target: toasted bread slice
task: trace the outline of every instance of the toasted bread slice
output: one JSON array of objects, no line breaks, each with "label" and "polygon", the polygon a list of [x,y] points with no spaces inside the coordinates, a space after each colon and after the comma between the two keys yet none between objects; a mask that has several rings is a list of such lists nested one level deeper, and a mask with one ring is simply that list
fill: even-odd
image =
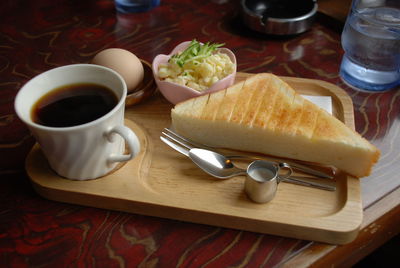
[{"label": "toasted bread slice", "polygon": [[262,73],[252,76],[247,79],[224,90],[196,98],[177,104],[171,112],[173,126],[176,132],[190,139],[207,145],[261,153],[300,160],[332,165],[345,172],[356,177],[363,177],[369,175],[373,164],[377,162],[380,154],[379,150],[336,118],[299,95],[286,83],[273,74]]}]

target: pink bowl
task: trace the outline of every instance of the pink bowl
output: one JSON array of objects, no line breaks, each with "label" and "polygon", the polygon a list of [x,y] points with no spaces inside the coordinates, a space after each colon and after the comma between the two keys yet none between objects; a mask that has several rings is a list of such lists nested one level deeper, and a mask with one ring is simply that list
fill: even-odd
[{"label": "pink bowl", "polygon": [[[200,92],[189,87],[180,85],[179,84],[163,81],[158,78],[158,68],[160,64],[164,64],[168,62],[169,58],[173,55],[186,49],[190,43],[190,41],[187,41],[180,44],[174,48],[172,52],[168,55],[161,54],[156,56],[153,61],[152,64],[153,73],[155,81],[160,91],[167,100],[172,103],[175,104],[191,98],[211,93],[220,90],[224,89],[230,86],[234,83],[236,72],[236,68],[234,72],[215,83],[211,87],[204,91]],[[236,66],[236,58],[233,52],[226,48],[219,48],[218,50],[219,52],[227,54],[235,65]]]}]

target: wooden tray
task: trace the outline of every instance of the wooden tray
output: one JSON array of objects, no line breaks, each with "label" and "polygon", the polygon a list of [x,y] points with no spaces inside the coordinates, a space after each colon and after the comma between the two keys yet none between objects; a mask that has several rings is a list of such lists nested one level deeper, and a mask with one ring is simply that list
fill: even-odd
[{"label": "wooden tray", "polygon": [[[138,156],[113,173],[99,179],[88,181],[74,181],[61,178],[51,171],[37,144],[32,150],[27,159],[26,166],[27,172],[36,191],[44,197],[53,200],[115,210],[238,229],[337,244],[348,243],[356,237],[362,221],[362,209],[359,180],[342,174],[336,175],[337,191],[332,192],[285,183],[280,183],[276,198],[267,204],[258,204],[251,202],[243,191],[244,177],[240,176],[227,180],[213,179],[198,168],[187,158],[162,143],[159,138],[162,128],[170,126],[170,110],[172,106],[163,97],[157,96],[150,99],[144,104],[134,106],[126,110],[126,124],[136,132],[142,144],[142,151]],[[332,96],[334,115],[354,129],[353,109],[351,100],[343,90],[329,83],[316,80],[282,77],[302,94]],[[238,73],[237,81],[244,79],[248,74]]]}]

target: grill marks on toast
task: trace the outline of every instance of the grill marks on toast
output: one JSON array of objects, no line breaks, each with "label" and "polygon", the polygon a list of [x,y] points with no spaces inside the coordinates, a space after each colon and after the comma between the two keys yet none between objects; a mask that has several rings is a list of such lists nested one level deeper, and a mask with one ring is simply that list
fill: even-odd
[{"label": "grill marks on toast", "polygon": [[317,123],[318,113],[316,113],[314,104],[304,99],[303,102],[303,107],[302,112],[297,129],[296,130],[296,135],[303,136],[309,139],[313,138],[312,137]]},{"label": "grill marks on toast", "polygon": [[229,122],[234,122],[232,123],[240,124],[242,121],[248,109],[253,92],[251,89],[251,86],[247,86],[247,84],[252,84],[253,79],[248,79],[246,80],[245,80],[242,88],[238,93],[237,99],[235,105],[231,108],[233,108]]},{"label": "grill marks on toast", "polygon": [[282,132],[292,136],[295,135],[299,126],[300,122],[303,112],[304,98],[296,94],[294,97],[292,104],[292,108],[290,112],[291,113],[287,115],[287,117],[286,121],[282,124],[280,128]]},{"label": "grill marks on toast", "polygon": [[248,127],[255,127],[262,128],[287,135],[297,135],[312,139],[317,139],[323,137],[325,140],[334,139],[341,135],[346,143],[358,143],[352,137],[350,130],[340,124],[332,124],[331,116],[314,105],[300,96],[283,81],[275,78],[273,74],[257,74],[248,79],[234,85],[227,89],[193,99],[180,105],[181,111],[188,116],[205,120],[230,122],[238,124],[242,124]]},{"label": "grill marks on toast", "polygon": [[281,123],[286,122],[289,114],[290,110],[288,110],[294,98],[294,94],[287,90],[285,84],[279,80],[276,80],[280,82],[276,84],[276,88],[271,87],[271,90],[278,90],[277,91],[279,101],[276,101],[275,104],[270,112],[271,114],[267,123],[265,127],[273,131],[280,131]]},{"label": "grill marks on toast", "polygon": [[[267,94],[270,80],[272,80],[269,74],[260,74],[254,76],[251,78],[236,84],[227,90],[226,89],[209,95],[208,100],[201,112],[201,119],[216,121],[233,122],[231,123],[242,124],[251,127],[259,114],[262,107],[261,106],[264,100],[265,95]],[[194,103],[193,108],[196,108],[196,103]],[[265,122],[262,118],[260,122]],[[267,112],[263,116],[267,116]]]},{"label": "grill marks on toast", "polygon": [[281,82],[278,92],[280,101],[275,103],[274,109],[270,118],[268,127],[272,130],[276,132],[284,133],[283,130],[284,126],[289,123],[290,117],[293,112],[292,108],[292,104],[294,100],[295,96],[295,92],[284,82],[280,80],[277,80]]},{"label": "grill marks on toast", "polygon": [[220,107],[222,100],[224,100],[225,94],[226,94],[226,90],[223,90],[216,92],[213,94],[208,95],[209,97],[207,102],[202,112],[201,117],[202,119],[207,120],[214,121],[218,111],[219,106]]},{"label": "grill marks on toast", "polygon": [[209,100],[209,95],[205,95],[197,98],[195,98],[191,101],[181,103],[184,105],[187,103],[192,103],[192,105],[189,111],[187,111],[186,109],[185,114],[192,117],[200,117],[202,114],[205,107]]},{"label": "grill marks on toast", "polygon": [[220,121],[228,122],[230,120],[233,110],[233,108],[236,104],[238,97],[239,93],[244,85],[244,81],[242,81],[230,87],[229,90],[224,90],[225,92],[224,101],[220,103],[220,105],[217,110],[216,117],[215,115],[215,120]]},{"label": "grill marks on toast", "polygon": [[322,135],[323,128],[316,129],[318,118],[318,112],[312,109],[313,104],[304,99],[300,96],[283,81],[273,76],[275,75],[263,73],[255,75],[250,78],[236,84],[227,89],[210,94],[205,95],[180,104],[181,111],[189,117],[200,118],[204,120],[230,122],[237,124],[242,124],[248,127],[255,127],[267,129],[279,133],[293,135],[300,135],[311,139],[314,135]]},{"label": "grill marks on toast", "polygon": [[317,122],[318,114],[315,110],[311,112],[310,109],[313,105],[299,95],[285,82],[271,74],[260,74],[259,81],[260,79],[259,90],[265,90],[263,94],[253,96],[255,100],[259,96],[261,99],[255,117],[250,119],[252,126],[267,129],[279,133],[287,135],[299,135],[311,138],[313,135]]},{"label": "grill marks on toast", "polygon": [[245,114],[242,120],[243,124],[249,127],[253,127],[253,122],[255,121],[260,109],[264,96],[266,93],[269,85],[270,79],[270,77],[266,78],[268,79],[263,79],[263,75],[259,74],[260,75],[256,75],[256,79],[250,83],[247,84],[248,90],[253,92],[252,95],[248,109]]},{"label": "grill marks on toast", "polygon": [[271,111],[272,111],[277,99],[279,98],[277,90],[271,90],[270,87],[272,87],[277,86],[277,82],[273,79],[272,75],[265,74],[264,73],[265,78],[268,75],[269,79],[268,83],[265,84],[266,90],[264,96],[263,96],[257,113],[252,123],[252,126],[255,127],[265,128],[268,124],[269,120],[271,116]]}]

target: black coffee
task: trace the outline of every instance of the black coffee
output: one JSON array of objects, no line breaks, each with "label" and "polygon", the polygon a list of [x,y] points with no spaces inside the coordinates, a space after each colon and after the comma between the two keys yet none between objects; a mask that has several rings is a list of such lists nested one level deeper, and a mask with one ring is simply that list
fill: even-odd
[{"label": "black coffee", "polygon": [[118,99],[114,92],[105,86],[87,83],[80,83],[63,86],[55,89],[43,96],[35,103],[32,109],[31,115],[34,122],[45,126],[54,127],[67,127],[79,125],[90,122],[99,118],[111,111],[118,104]]}]

